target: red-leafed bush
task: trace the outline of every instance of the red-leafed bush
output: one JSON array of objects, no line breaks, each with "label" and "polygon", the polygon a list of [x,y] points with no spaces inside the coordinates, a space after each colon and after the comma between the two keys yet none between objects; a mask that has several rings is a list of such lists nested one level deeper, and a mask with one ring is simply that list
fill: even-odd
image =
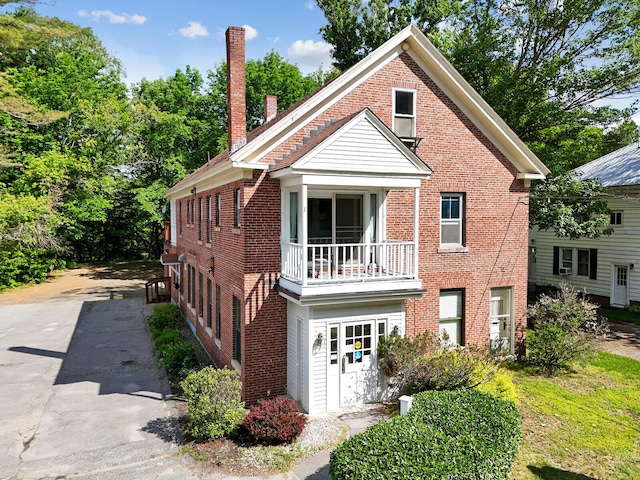
[{"label": "red-leafed bush", "polygon": [[306,423],[306,416],[298,411],[296,401],[289,398],[279,396],[271,399],[261,399],[254,405],[246,415],[244,421],[244,425],[252,436],[258,440],[268,442],[291,442],[300,435]]}]

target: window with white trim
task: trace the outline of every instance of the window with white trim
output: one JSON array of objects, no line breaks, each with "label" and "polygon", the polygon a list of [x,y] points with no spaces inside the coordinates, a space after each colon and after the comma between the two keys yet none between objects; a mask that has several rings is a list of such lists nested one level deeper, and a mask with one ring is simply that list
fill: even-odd
[{"label": "window with white trim", "polygon": [[442,194],[441,199],[440,244],[443,246],[463,246],[463,194]]},{"label": "window with white trim", "polygon": [[613,226],[622,226],[623,224],[623,211],[612,211],[610,215],[610,225]]},{"label": "window with white trim", "polygon": [[394,110],[393,125],[393,131],[399,138],[415,137],[416,126],[415,109],[416,92],[413,90],[408,90],[394,89],[393,94],[393,106]]},{"label": "window with white trim", "polygon": [[216,201],[215,222],[215,226],[220,228],[221,224],[221,194],[217,192],[216,197]]},{"label": "window with white trim", "polygon": [[441,343],[449,345],[463,345],[463,290],[441,290],[439,301],[439,328]]},{"label": "window with white trim", "polygon": [[235,296],[233,296],[232,312],[233,322],[233,359],[240,363],[241,361],[242,330],[242,315],[241,306],[242,308],[241,300]]},{"label": "window with white trim", "polygon": [[587,249],[577,249],[577,275],[582,276],[589,276],[590,270],[590,251]]},{"label": "window with white trim", "polygon": [[562,252],[561,267],[567,268],[571,269],[573,266],[573,250],[572,248],[568,249],[563,247]]},{"label": "window with white trim", "polygon": [[234,192],[234,227],[240,227],[241,219],[241,193],[240,189],[235,189]]}]

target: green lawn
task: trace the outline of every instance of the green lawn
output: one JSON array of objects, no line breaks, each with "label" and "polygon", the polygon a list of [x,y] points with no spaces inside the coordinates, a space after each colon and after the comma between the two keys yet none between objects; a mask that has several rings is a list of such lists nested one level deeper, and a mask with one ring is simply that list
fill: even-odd
[{"label": "green lawn", "polygon": [[640,325],[640,312],[637,307],[619,308],[609,307],[602,307],[598,310],[600,314],[608,318],[609,320],[614,321],[632,323]]},{"label": "green lawn", "polygon": [[528,367],[520,365],[514,367],[514,378],[518,391],[523,422],[523,441],[511,477],[520,480],[532,479],[555,480],[579,480],[600,479],[605,480],[640,479],[640,362],[620,356],[599,352],[595,358],[583,367],[577,367],[570,373],[554,378],[537,375]]}]

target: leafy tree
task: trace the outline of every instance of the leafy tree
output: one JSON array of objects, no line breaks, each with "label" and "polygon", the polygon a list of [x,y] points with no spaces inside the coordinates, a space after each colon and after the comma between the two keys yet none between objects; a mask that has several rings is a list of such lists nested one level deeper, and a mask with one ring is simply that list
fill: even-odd
[{"label": "leafy tree", "polygon": [[[556,176],[634,141],[638,135],[636,125],[629,119],[633,109],[617,110],[607,106],[594,106],[613,96],[636,91],[640,88],[640,50],[636,48],[640,33],[640,5],[633,0],[564,0],[524,0],[517,2],[486,0],[455,1],[381,0],[362,2],[355,0],[316,0],[328,23],[320,29],[324,39],[333,45],[334,65],[343,70],[350,66],[410,23],[416,23],[468,81],[551,170]],[[576,235],[599,235],[608,233],[601,220],[604,212],[601,203],[589,206],[587,200],[597,200],[597,190],[574,179],[560,192],[562,176],[533,191],[537,197],[545,193],[557,193],[559,198],[571,198],[580,193],[586,195],[578,202],[559,202],[557,213],[550,210],[556,205],[553,201],[541,212],[534,211],[542,203],[532,200],[533,225],[548,225],[572,238]],[[599,215],[598,220],[592,221],[583,216],[585,209]],[[550,219],[566,222],[560,225],[548,224]]]}]

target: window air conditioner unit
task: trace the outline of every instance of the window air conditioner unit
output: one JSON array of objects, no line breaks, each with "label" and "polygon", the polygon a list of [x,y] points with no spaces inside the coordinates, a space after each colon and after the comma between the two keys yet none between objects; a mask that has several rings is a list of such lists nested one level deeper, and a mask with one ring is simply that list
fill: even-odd
[{"label": "window air conditioner unit", "polygon": [[570,275],[572,271],[573,270],[569,267],[560,267],[559,270],[559,274],[562,275]]}]

